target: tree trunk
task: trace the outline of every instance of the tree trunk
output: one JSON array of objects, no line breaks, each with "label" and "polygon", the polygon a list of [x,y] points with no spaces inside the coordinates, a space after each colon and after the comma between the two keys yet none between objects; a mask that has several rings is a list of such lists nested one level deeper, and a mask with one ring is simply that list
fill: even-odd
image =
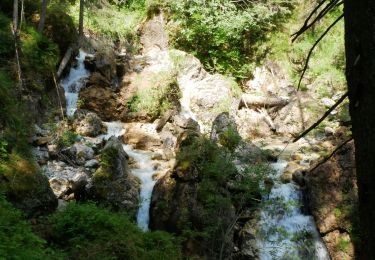
[{"label": "tree trunk", "polygon": [[14,0],[13,5],[14,3],[13,8],[13,30],[15,35],[17,35],[18,25],[18,0]]},{"label": "tree trunk", "polygon": [[83,27],[84,11],[84,0],[80,0],[80,4],[79,21],[79,37],[81,38],[83,35]]},{"label": "tree trunk", "polygon": [[345,32],[346,58],[347,64],[346,68],[350,105],[350,113],[352,120],[352,128],[353,136],[355,141],[357,177],[359,196],[359,211],[361,230],[361,236],[360,259],[374,259],[375,253],[375,14],[375,0],[345,0]]},{"label": "tree trunk", "polygon": [[41,33],[42,33],[42,32],[44,28],[46,16],[46,12],[47,8],[48,0],[42,0],[41,14],[40,19],[38,26],[38,32]]}]

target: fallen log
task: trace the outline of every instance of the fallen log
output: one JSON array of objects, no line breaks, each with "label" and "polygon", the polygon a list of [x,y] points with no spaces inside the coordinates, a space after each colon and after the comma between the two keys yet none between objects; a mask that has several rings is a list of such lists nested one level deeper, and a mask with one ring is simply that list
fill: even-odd
[{"label": "fallen log", "polygon": [[244,94],[241,96],[241,100],[239,105],[239,109],[243,107],[250,108],[265,108],[278,107],[282,107],[288,104],[289,100],[286,98],[275,97],[271,97],[257,96],[249,94]]},{"label": "fallen log", "polygon": [[59,66],[57,73],[57,78],[59,79],[61,76],[65,68],[70,60],[73,53],[74,48],[71,45],[66,52]]}]

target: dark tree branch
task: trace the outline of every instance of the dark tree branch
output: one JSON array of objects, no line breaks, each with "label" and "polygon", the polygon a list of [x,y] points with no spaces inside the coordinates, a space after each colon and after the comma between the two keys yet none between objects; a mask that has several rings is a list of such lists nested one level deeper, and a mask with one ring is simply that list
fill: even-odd
[{"label": "dark tree branch", "polygon": [[314,44],[310,50],[307,56],[305,64],[299,80],[297,90],[298,91],[300,87],[302,80],[306,71],[307,70],[309,61],[313,52],[315,48],[319,43],[327,34],[344,16],[344,14],[343,14],[339,16],[326,30],[319,38]]},{"label": "dark tree branch", "polygon": [[314,166],[311,170],[308,171],[312,172],[313,171],[321,165],[328,161],[335,153],[348,143],[352,140],[353,140],[353,137],[350,137],[349,139],[345,141],[334,149],[331,153]]},{"label": "dark tree branch", "polygon": [[293,42],[301,35],[310,28],[317,22],[321,19],[330,11],[337,6],[335,5],[340,1],[338,0],[331,0],[317,15],[314,19],[314,20],[310,22],[310,20],[313,15],[322,5],[322,4],[327,0],[323,1],[310,13],[309,17],[305,20],[304,24],[296,33],[292,34],[292,42]]},{"label": "dark tree branch", "polygon": [[345,100],[348,96],[348,92],[346,92],[331,108],[327,110],[323,116],[316,122],[302,133],[297,137],[293,140],[293,142],[297,142],[299,140],[307,134],[321,123],[325,118],[329,116],[331,112]]}]

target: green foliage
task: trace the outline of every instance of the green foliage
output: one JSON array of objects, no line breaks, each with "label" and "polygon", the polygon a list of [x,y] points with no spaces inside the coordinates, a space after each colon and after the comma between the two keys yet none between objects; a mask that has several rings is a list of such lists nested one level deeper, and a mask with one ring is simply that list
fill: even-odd
[{"label": "green foliage", "polygon": [[348,252],[346,251],[348,250],[351,243],[350,240],[347,240],[341,237],[340,237],[337,245],[337,249],[344,252]]},{"label": "green foliage", "polygon": [[55,67],[58,61],[59,57],[59,50],[57,45],[42,35],[37,32],[32,26],[28,26],[20,33],[21,51],[21,64],[24,75],[26,79],[32,82],[38,79],[36,76],[38,74],[42,77],[48,78],[51,74]]},{"label": "green foliage", "polygon": [[[94,1],[86,2],[86,9],[84,23],[84,27],[99,36],[104,36],[108,39],[112,40],[120,40],[120,42],[125,44],[128,50],[136,52],[140,46],[139,43],[139,39],[137,32],[146,16],[146,10],[144,0],[135,0],[131,1]],[[69,8],[69,15],[73,18],[75,23],[78,27],[79,1],[74,5]]]},{"label": "green foliage", "polygon": [[219,143],[227,148],[231,151],[233,152],[237,147],[239,144],[241,140],[241,136],[239,134],[237,130],[230,126],[227,130],[219,135]]},{"label": "green foliage", "polygon": [[101,167],[97,170],[94,176],[95,181],[97,181],[110,178],[112,177],[112,173],[116,171],[116,159],[118,156],[118,150],[114,147],[108,147],[110,148],[106,149],[101,153],[100,162]]},{"label": "green foliage", "polygon": [[59,136],[57,143],[58,148],[60,149],[71,146],[77,140],[78,136],[77,134],[71,131],[67,130],[68,131],[64,131],[61,136]]},{"label": "green foliage", "polygon": [[186,172],[185,174],[198,174],[197,200],[201,205],[201,226],[196,226],[190,222],[188,217],[181,223],[182,235],[185,239],[194,239],[204,242],[205,250],[212,250],[212,255],[217,255],[222,243],[226,243],[228,239],[225,234],[230,230],[236,214],[245,208],[250,209],[256,206],[260,193],[260,182],[265,173],[270,172],[270,168],[264,165],[251,165],[243,170],[238,170],[233,162],[235,155],[227,148],[218,146],[216,143],[203,137],[193,139],[188,145],[182,147],[177,157],[177,169]]},{"label": "green foliage", "polygon": [[[14,53],[14,41],[11,32],[11,20],[1,13],[0,14],[0,40],[1,38],[0,45],[0,61],[5,63],[5,59],[8,58],[12,57]],[[4,59],[4,61],[1,60]]]},{"label": "green foliage", "polygon": [[181,259],[181,255],[178,241],[172,236],[163,232],[151,232],[143,233],[135,224],[130,221],[128,216],[123,213],[113,213],[106,209],[96,207],[94,204],[78,204],[72,203],[62,212],[57,213],[50,218],[52,229],[52,239],[54,247],[64,250],[69,258],[80,259]]},{"label": "green foliage", "polygon": [[[305,32],[291,46],[290,41],[290,35],[297,31],[309,13],[312,8],[316,5],[316,1],[306,1],[299,4],[292,17],[283,27],[280,31],[272,35],[268,44],[263,47],[269,49],[269,58],[280,63],[288,73],[291,80],[297,85],[303,68],[307,54],[315,42],[327,28],[330,25],[335,21],[342,11],[340,8],[327,14],[318,25]],[[318,45],[310,59],[308,68],[302,82],[301,89],[305,91],[309,90],[310,93],[315,93],[318,98],[334,96],[338,92],[346,89],[346,83],[344,71],[345,67],[344,36],[344,22],[341,21],[328,33]]]},{"label": "green foliage", "polygon": [[240,78],[249,76],[255,64],[261,56],[257,49],[260,44],[267,40],[268,33],[272,31],[289,16],[293,7],[293,1],[287,0],[274,0],[249,2],[245,5],[227,0],[218,0],[200,1],[196,0],[182,1],[155,1],[158,3],[149,5],[155,7],[157,5],[170,11],[172,22],[168,24],[173,44],[178,48],[180,48],[193,54],[199,58],[207,69]]},{"label": "green foliage", "polygon": [[163,73],[156,74],[156,75],[148,80],[151,87],[146,88],[139,91],[133,95],[127,103],[127,106],[130,112],[144,112],[152,118],[156,118],[174,107],[178,107],[178,101],[181,97],[181,93],[177,84],[175,74]]},{"label": "green foliage", "polygon": [[12,207],[5,199],[1,193],[0,195],[0,242],[0,258],[3,259],[48,259],[47,252],[45,248],[46,242],[35,235],[32,231],[29,225],[23,218],[20,212]]}]

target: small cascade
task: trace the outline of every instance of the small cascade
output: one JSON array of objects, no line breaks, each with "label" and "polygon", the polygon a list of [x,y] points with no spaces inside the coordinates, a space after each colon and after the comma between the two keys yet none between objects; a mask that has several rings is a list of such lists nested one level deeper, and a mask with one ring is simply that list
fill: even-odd
[{"label": "small cascade", "polygon": [[190,94],[191,90],[189,88],[185,88],[182,92],[182,96],[180,100],[181,111],[180,114],[186,119],[192,118],[194,121],[197,121],[196,115],[193,113],[190,107]]},{"label": "small cascade", "polygon": [[122,145],[127,154],[138,162],[140,168],[136,169],[132,169],[132,174],[139,178],[141,181],[141,193],[140,191],[141,204],[137,214],[137,222],[139,227],[146,231],[148,230],[149,223],[150,217],[149,212],[151,200],[152,192],[156,182],[153,178],[154,173],[155,173],[153,161],[151,159],[151,155],[147,152],[133,149],[130,145]]},{"label": "small cascade", "polygon": [[279,161],[271,165],[276,171],[276,175],[270,176],[273,180],[274,184],[268,196],[265,196],[262,201],[263,205],[261,209],[258,235],[257,239],[257,243],[259,250],[259,257],[261,260],[284,259],[308,259],[329,260],[330,258],[326,248],[317,230],[312,216],[305,215],[301,212],[302,198],[302,193],[297,185],[293,183],[284,184],[279,179],[284,170],[287,165],[287,161]]},{"label": "small cascade", "polygon": [[79,50],[79,54],[76,58],[77,62],[77,66],[70,69],[68,76],[63,79],[61,83],[65,91],[66,102],[67,110],[67,116],[71,117],[77,109],[77,104],[79,92],[83,85],[85,79],[89,77],[90,73],[89,71],[85,69],[84,60],[88,54],[82,50]]},{"label": "small cascade", "polygon": [[[152,193],[156,180],[154,180],[153,176],[155,173],[154,162],[151,158],[151,154],[145,151],[138,150],[134,149],[129,145],[124,144],[123,147],[126,153],[136,161],[140,168],[130,170],[132,174],[137,177],[141,180],[141,193],[140,191],[141,204],[137,214],[137,222],[139,227],[146,231],[148,230],[149,220],[150,219],[149,212]],[[100,136],[105,139],[109,139],[112,135],[117,137],[121,136],[125,133],[124,124],[120,122],[106,122],[107,130],[107,134]]]}]

